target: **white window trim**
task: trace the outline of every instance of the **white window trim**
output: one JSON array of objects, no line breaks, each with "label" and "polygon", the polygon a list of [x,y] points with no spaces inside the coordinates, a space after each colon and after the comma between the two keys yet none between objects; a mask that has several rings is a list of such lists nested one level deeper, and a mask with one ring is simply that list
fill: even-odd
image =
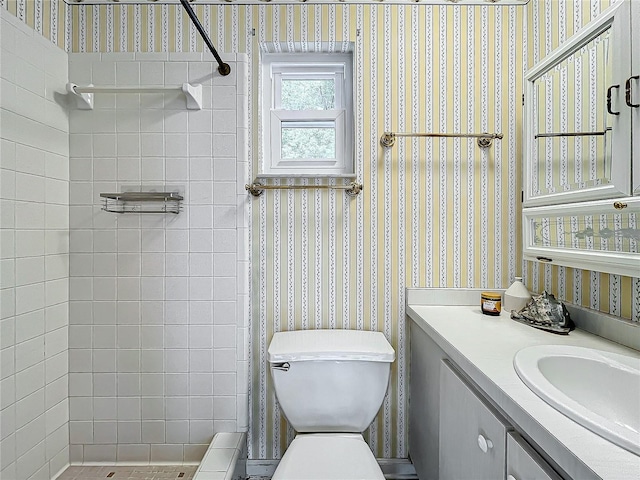
[{"label": "white window trim", "polygon": [[[353,86],[352,75],[353,55],[337,53],[329,54],[262,54],[262,100],[261,105],[262,127],[261,134],[263,145],[261,173],[286,175],[315,174],[322,176],[341,176],[354,174],[354,163]],[[336,135],[336,159],[280,159],[281,145],[281,130],[284,123],[296,121],[313,122],[334,122]],[[293,111],[279,109],[279,96],[280,80],[284,77],[291,79],[312,79],[332,78],[336,81],[335,103],[337,108],[333,110],[311,110]]]},{"label": "white window trim", "polygon": [[[307,111],[295,111],[271,110],[271,127],[270,131],[272,152],[281,152],[281,130],[284,125],[301,120],[310,127],[314,126],[314,120],[318,126],[330,122],[334,123],[336,132],[344,131],[345,110],[337,110],[313,111],[313,118],[308,117]],[[271,172],[281,171],[285,172],[295,170],[313,172],[319,169],[325,170],[329,169],[344,173],[345,169],[345,155],[344,136],[336,134],[335,159],[320,158],[286,159],[279,158],[277,165],[271,164]]]}]

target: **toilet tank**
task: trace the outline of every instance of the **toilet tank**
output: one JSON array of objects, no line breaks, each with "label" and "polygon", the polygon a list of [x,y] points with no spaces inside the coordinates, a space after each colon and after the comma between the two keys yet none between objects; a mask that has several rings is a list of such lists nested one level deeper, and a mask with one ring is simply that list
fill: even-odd
[{"label": "toilet tank", "polygon": [[391,365],[395,358],[395,352],[383,334],[379,332],[348,330],[305,330],[299,331],[281,332],[274,334],[268,350],[268,355],[275,392],[283,413],[295,430],[299,432],[363,432],[372,422],[381,406],[388,387]]}]

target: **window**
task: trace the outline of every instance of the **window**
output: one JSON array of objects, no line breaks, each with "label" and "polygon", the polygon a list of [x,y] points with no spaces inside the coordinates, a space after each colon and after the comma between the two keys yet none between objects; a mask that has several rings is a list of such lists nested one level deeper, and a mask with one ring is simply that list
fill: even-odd
[{"label": "window", "polygon": [[352,59],[350,54],[263,54],[263,101],[262,106],[264,154],[262,173],[276,175],[337,175],[353,174],[353,139],[352,90]]}]

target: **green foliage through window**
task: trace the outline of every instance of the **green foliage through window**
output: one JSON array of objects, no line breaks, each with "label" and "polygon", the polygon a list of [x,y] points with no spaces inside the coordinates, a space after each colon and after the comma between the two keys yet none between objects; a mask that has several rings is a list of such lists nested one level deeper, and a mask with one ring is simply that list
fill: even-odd
[{"label": "green foliage through window", "polygon": [[293,159],[335,159],[335,128],[331,127],[327,128],[321,127],[302,127],[300,128],[282,128],[281,147],[281,158],[290,160]]},{"label": "green foliage through window", "polygon": [[335,108],[335,84],[333,80],[287,80],[283,79],[281,85],[281,109],[288,110],[330,110]]}]

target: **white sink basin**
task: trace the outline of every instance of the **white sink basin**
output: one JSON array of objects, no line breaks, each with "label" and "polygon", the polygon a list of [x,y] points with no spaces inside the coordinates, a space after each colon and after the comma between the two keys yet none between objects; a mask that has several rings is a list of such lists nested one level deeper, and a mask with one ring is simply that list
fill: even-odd
[{"label": "white sink basin", "polygon": [[558,345],[543,345],[530,347],[521,350],[514,356],[514,367],[521,380],[540,397],[563,414],[606,439],[640,456],[640,359],[632,357],[587,348]]}]

